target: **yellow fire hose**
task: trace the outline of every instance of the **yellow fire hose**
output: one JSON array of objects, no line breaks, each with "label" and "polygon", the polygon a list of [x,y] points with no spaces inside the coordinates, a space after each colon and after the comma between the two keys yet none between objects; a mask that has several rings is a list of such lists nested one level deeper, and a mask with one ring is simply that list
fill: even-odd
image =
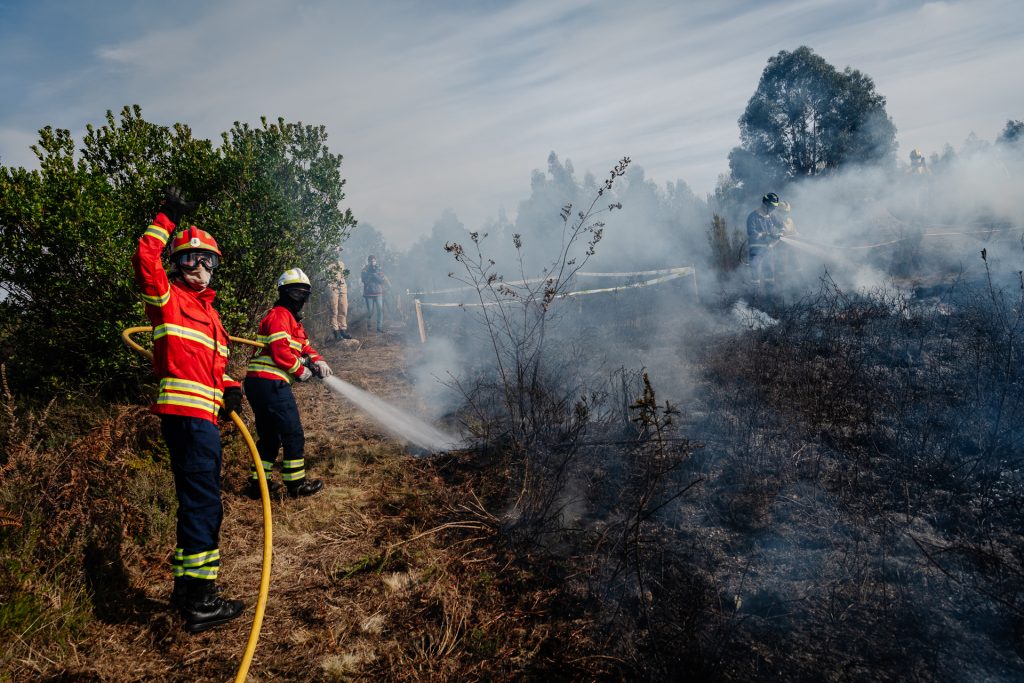
[{"label": "yellow fire hose", "polygon": [[[244,683],[255,651],[261,628],[266,605],[269,588],[272,553],[272,524],[269,491],[261,459],[251,435],[238,414],[232,410],[230,417],[245,440],[253,457],[261,492],[264,526],[264,539],[263,560],[259,593],[254,616],[246,649],[235,679],[235,683]],[[152,352],[140,345],[131,338],[133,334],[153,331],[151,326],[141,326],[124,329],[122,337],[127,346],[144,356],[152,360]],[[243,338],[229,337],[230,341],[262,348],[263,343]]]}]

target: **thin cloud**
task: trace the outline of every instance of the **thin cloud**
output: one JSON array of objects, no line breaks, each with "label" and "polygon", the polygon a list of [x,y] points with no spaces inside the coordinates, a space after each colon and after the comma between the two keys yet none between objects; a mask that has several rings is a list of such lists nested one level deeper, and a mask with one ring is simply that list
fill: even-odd
[{"label": "thin cloud", "polygon": [[[398,245],[407,245],[448,206],[470,227],[476,227],[503,208],[511,212],[528,191],[530,170],[543,166],[551,150],[600,176],[625,153],[661,183],[684,179],[698,194],[711,191],[739,137],[736,124],[770,55],[806,43],[839,68],[851,65],[872,76],[887,99],[903,145],[938,152],[946,141],[958,145],[971,130],[991,139],[1007,119],[1024,116],[1024,83],[1017,64],[1024,63],[1024,46],[1011,32],[1024,16],[1024,6],[1006,0],[936,3],[845,2],[717,3],[702,7],[666,1],[627,4],[607,2],[548,3],[541,0],[459,7],[418,3],[234,2],[185,9],[167,29],[155,11],[106,35],[98,20],[115,7],[93,9],[95,43],[83,64],[27,82],[9,81],[9,92],[32,94],[21,110],[0,112],[0,127],[28,132],[48,123],[79,131],[109,108],[140,102],[147,117],[163,123],[187,121],[199,135],[213,136],[236,120],[255,121],[261,115],[327,125],[332,149],[344,154],[349,202],[358,218],[373,224]],[[13,148],[25,135],[0,137],[0,153],[7,163],[33,163],[26,148]],[[42,25],[32,46],[57,53],[61,42],[41,38]]]}]

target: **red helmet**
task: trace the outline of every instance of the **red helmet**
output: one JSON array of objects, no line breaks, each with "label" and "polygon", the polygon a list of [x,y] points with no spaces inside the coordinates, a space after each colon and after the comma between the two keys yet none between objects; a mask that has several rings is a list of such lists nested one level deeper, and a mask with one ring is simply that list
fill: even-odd
[{"label": "red helmet", "polygon": [[213,253],[220,257],[222,256],[216,241],[211,234],[194,226],[188,228],[183,230],[172,240],[170,254],[172,257],[176,254],[187,251],[208,251]]}]

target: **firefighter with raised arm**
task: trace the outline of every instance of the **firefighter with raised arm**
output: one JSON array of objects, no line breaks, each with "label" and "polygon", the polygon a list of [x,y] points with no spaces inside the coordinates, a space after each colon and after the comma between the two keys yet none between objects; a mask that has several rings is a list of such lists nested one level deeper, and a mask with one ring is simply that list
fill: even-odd
[{"label": "firefighter with raised arm", "polygon": [[[241,409],[242,393],[238,382],[227,376],[228,337],[212,304],[216,293],[208,286],[222,256],[213,235],[192,225],[171,237],[182,216],[193,208],[179,189],[170,187],[155,219],[142,235],[132,263],[147,315],[153,326],[153,370],[159,378],[159,394],[152,410],[160,417],[162,434],[168,447],[178,503],[175,553],[171,564],[174,583],[170,601],[181,610],[187,632],[201,632],[238,617],[244,608],[242,601],[222,599],[216,584],[220,567],[219,534],[223,517],[221,494],[222,451],[217,420]],[[166,273],[160,257],[169,240],[171,267]]]},{"label": "firefighter with raised arm", "polygon": [[[282,478],[290,497],[312,496],[323,488],[323,481],[306,477],[304,455],[304,433],[291,385],[294,381],[303,382],[315,376],[327,377],[333,374],[331,368],[311,346],[301,321],[303,308],[311,293],[310,280],[300,268],[293,268],[284,272],[277,281],[278,300],[260,323],[257,339],[265,345],[251,358],[244,383],[247,396],[255,415],[258,438],[257,447],[268,483],[279,451],[283,448]],[[252,499],[260,498],[258,475],[253,465],[247,492]],[[276,482],[269,485],[272,491],[280,487]]]}]

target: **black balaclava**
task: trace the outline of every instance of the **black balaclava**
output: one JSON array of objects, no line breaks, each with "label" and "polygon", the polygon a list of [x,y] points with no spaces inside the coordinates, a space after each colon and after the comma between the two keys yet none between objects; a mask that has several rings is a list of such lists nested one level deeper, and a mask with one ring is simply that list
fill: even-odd
[{"label": "black balaclava", "polygon": [[275,305],[282,306],[288,309],[293,315],[297,321],[302,319],[302,315],[301,311],[304,305],[309,298],[311,289],[304,285],[287,285],[278,289],[279,297]]}]

